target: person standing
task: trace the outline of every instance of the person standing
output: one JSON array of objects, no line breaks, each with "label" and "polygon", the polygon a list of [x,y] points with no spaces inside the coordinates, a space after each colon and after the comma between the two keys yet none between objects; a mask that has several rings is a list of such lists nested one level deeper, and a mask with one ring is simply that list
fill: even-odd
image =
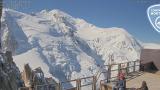
[{"label": "person standing", "polygon": [[121,70],[118,74],[118,78],[120,81],[120,79],[125,77],[125,73]]},{"label": "person standing", "polygon": [[121,70],[118,75],[118,87],[119,89],[117,90],[125,90],[126,88],[126,84],[125,75],[124,71]]},{"label": "person standing", "polygon": [[148,90],[148,87],[146,81],[144,81],[143,80],[142,85],[139,90]]},{"label": "person standing", "polygon": [[126,89],[126,85],[125,78],[123,77],[121,77],[118,82],[118,86],[119,90],[125,90]]}]

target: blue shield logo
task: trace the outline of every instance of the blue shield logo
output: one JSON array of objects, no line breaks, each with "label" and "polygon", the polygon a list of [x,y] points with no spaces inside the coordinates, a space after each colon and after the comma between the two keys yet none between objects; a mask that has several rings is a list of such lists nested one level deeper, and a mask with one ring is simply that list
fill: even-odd
[{"label": "blue shield logo", "polygon": [[156,31],[160,33],[160,4],[156,4],[158,5],[154,5],[150,6],[147,10],[147,13],[149,20],[151,24],[154,28]]}]

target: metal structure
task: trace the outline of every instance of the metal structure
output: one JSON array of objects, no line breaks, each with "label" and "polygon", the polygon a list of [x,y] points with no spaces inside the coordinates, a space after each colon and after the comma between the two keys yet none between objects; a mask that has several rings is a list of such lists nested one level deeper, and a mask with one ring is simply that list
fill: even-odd
[{"label": "metal structure", "polygon": [[0,19],[2,15],[2,0],[0,0]]},{"label": "metal structure", "polygon": [[141,66],[143,67],[140,67],[144,70],[154,69],[152,68],[154,67],[158,70],[160,70],[160,49],[142,49],[140,58],[141,62]]},{"label": "metal structure", "polygon": [[[136,61],[134,61],[122,63],[117,64],[107,65],[101,66],[100,70],[96,73],[96,75],[88,77],[87,77],[71,80],[66,81],[62,82],[57,83],[59,84],[43,85],[37,85],[35,90],[85,90],[82,88],[86,87],[90,87],[90,89],[88,90],[95,90],[98,88],[95,86],[99,86],[101,90],[102,84],[102,83],[106,83],[113,82],[117,80],[117,76],[120,71],[123,70],[124,70],[126,74],[126,78],[129,74],[136,72],[138,72],[140,67],[140,61],[138,60]],[[106,74],[106,76],[110,75],[110,76],[105,79],[101,80],[100,81],[100,77],[102,74]],[[69,87],[70,86],[66,87],[65,84],[67,84],[67,83],[71,84],[71,83],[73,84],[74,82],[74,85]],[[83,83],[84,80],[89,82],[86,83]],[[104,69],[106,69],[107,66],[107,70],[105,71],[101,70]],[[111,75],[113,74],[114,74],[116,75]],[[118,68],[113,68],[116,67]],[[108,68],[109,67],[111,68]],[[114,73],[115,72],[117,73]]]},{"label": "metal structure", "polygon": [[[106,85],[106,83],[109,83],[118,81],[118,77],[117,79],[118,75],[118,73],[123,70],[124,72],[125,70],[126,79],[132,78],[132,76],[133,78],[132,73],[139,72],[140,68],[140,62],[138,59],[137,61],[133,61],[125,63],[115,64],[113,64],[113,66],[118,65],[118,68],[116,69],[111,69],[111,77],[109,78],[105,78],[107,79],[100,80],[100,90],[106,90],[101,88],[105,87],[103,86]],[[113,75],[112,77],[112,72],[117,72],[117,75]],[[109,73],[107,72],[100,72],[102,73],[98,75],[101,75],[103,73]],[[131,77],[128,76],[132,75],[131,76]]]},{"label": "metal structure", "polygon": [[4,0],[0,0],[0,51],[2,47],[1,46],[1,22],[2,10],[2,4],[3,6],[2,2],[3,3],[2,1]]}]

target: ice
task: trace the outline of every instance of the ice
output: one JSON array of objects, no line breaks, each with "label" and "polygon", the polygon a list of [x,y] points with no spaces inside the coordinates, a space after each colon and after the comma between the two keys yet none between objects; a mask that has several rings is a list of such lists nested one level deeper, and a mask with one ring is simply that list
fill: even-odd
[{"label": "ice", "polygon": [[[3,51],[10,50],[14,53],[14,60],[17,65],[22,72],[23,68],[23,65],[27,63],[33,68],[41,67],[44,73],[45,77],[54,77],[60,81],[64,81],[70,79],[74,79],[82,77],[93,76],[99,70],[100,66],[107,64],[116,63],[120,63],[128,61],[134,61],[140,58],[140,54],[141,46],[138,41],[134,39],[134,37],[129,34],[125,29],[113,27],[114,28],[101,28],[89,23],[82,19],[75,18],[59,10],[52,10],[50,11],[44,10],[38,13],[32,14],[27,14],[16,11],[9,9],[4,9],[2,17],[2,43]],[[111,55],[113,60],[109,59]],[[105,78],[106,77],[102,75],[101,78]]]}]

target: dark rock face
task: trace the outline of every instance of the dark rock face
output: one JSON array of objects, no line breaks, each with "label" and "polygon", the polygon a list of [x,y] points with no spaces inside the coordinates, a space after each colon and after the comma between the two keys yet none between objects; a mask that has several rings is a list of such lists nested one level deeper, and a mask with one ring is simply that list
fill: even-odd
[{"label": "dark rock face", "polygon": [[40,67],[33,70],[30,68],[29,64],[25,64],[24,67],[24,69],[22,73],[21,72],[22,78],[24,81],[25,86],[28,87],[35,88],[37,84],[38,85],[42,85],[47,83],[46,82],[43,72]]},{"label": "dark rock face", "polygon": [[[48,90],[52,89],[50,90],[55,90],[56,87],[52,85],[56,85],[56,81],[53,81],[55,80],[51,77],[48,78],[44,77],[44,74],[40,67],[37,68],[32,70],[30,66],[28,65],[30,64],[25,64],[24,67],[24,69],[22,73],[21,74],[22,78],[24,81],[25,86],[24,88],[28,90],[27,88],[29,88],[29,90],[36,90],[34,89],[39,90]],[[19,89],[22,90],[24,89]]]},{"label": "dark rock face", "polygon": [[4,54],[5,53],[0,53],[0,90],[18,90],[18,88],[23,86],[23,81],[21,79],[20,72],[19,70],[13,61],[11,52],[8,52],[8,51]]}]

